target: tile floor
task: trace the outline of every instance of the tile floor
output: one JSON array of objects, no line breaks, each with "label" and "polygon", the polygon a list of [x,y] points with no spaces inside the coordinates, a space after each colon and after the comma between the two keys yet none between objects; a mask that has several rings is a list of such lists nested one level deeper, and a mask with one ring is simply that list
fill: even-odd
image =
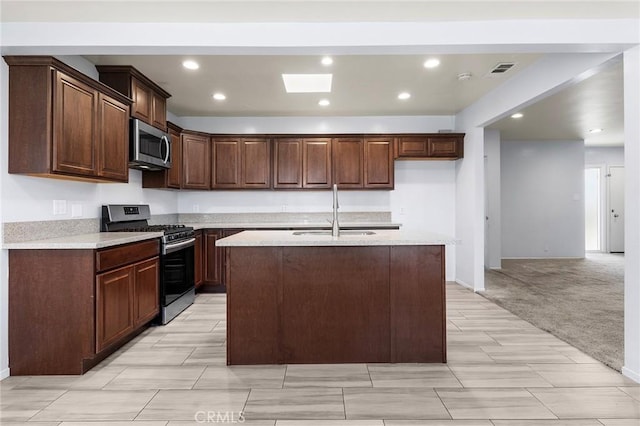
[{"label": "tile floor", "polygon": [[167,326],[150,328],[84,376],[9,377],[0,383],[0,421],[1,425],[72,426],[174,426],[223,423],[240,423],[256,426],[410,426],[640,426],[640,386],[567,344],[523,321],[489,301],[456,284],[447,284],[448,335],[448,364],[378,364],[258,366],[227,367],[225,359],[225,295],[199,295],[195,304]]}]

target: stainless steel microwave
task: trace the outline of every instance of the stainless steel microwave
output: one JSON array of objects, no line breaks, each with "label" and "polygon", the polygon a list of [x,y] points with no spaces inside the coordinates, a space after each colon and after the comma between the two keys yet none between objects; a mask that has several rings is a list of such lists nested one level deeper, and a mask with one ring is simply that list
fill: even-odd
[{"label": "stainless steel microwave", "polygon": [[130,146],[129,167],[144,170],[159,170],[166,169],[171,167],[171,142],[168,134],[137,119],[132,118],[130,127],[131,141]]}]

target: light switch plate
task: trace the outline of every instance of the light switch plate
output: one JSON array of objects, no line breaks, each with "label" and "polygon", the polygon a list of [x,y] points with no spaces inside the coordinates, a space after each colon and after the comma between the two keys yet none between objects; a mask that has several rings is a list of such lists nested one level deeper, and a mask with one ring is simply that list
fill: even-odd
[{"label": "light switch plate", "polygon": [[65,215],[67,211],[67,204],[66,200],[53,200],[53,215]]}]

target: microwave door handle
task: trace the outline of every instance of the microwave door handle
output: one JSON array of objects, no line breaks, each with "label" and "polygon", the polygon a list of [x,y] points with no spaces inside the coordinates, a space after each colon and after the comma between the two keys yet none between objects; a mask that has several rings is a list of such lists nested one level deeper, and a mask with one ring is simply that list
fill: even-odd
[{"label": "microwave door handle", "polygon": [[170,145],[169,141],[167,137],[163,135],[161,139],[165,144],[166,148],[166,152],[165,157],[163,161],[166,164],[168,162],[170,154]]}]

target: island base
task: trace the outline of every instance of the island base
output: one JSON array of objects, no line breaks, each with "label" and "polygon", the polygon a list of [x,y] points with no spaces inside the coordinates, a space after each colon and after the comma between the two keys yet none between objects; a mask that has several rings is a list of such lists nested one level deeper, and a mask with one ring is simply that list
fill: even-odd
[{"label": "island base", "polygon": [[227,252],[227,365],[304,363],[446,363],[446,342],[444,246],[433,246],[302,247],[228,247]]}]

